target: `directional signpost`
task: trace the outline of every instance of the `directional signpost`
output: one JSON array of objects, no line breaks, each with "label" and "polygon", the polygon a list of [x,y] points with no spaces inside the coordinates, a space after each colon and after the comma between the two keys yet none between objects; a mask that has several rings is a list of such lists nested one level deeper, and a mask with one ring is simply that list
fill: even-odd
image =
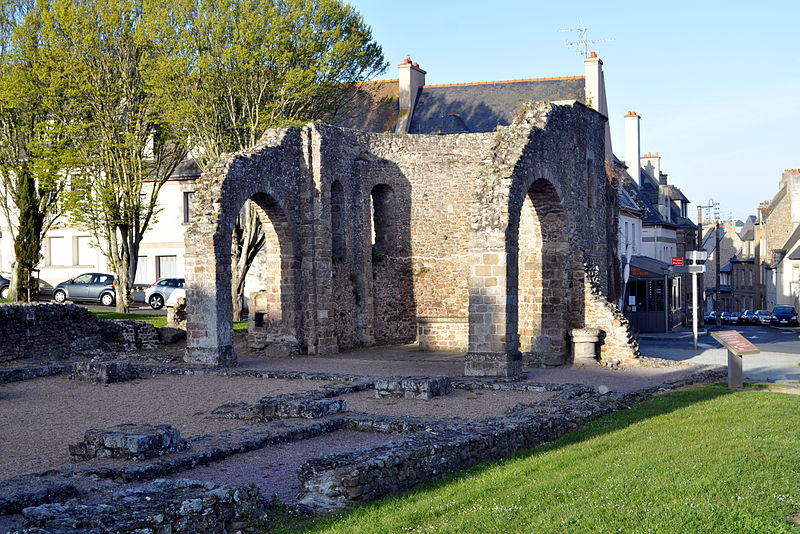
[{"label": "directional signpost", "polygon": [[688,272],[692,274],[692,301],[693,331],[694,349],[697,349],[698,329],[698,316],[699,312],[697,302],[697,274],[705,272],[705,267],[704,263],[707,259],[708,255],[706,251],[698,251],[688,251],[687,255],[690,265],[686,266]]},{"label": "directional signpost", "polygon": [[744,386],[742,377],[743,373],[742,366],[743,368],[742,356],[746,354],[759,354],[760,350],[758,349],[737,331],[720,331],[711,333],[712,337],[723,345],[728,351],[728,385],[729,389],[740,389]]}]

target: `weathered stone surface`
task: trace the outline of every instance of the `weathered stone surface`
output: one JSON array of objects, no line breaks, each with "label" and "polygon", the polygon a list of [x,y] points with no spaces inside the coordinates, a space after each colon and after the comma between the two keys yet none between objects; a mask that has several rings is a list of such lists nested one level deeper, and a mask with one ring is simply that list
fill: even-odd
[{"label": "weathered stone surface", "polygon": [[158,335],[161,341],[166,344],[171,344],[176,342],[182,340],[186,339],[186,330],[169,326],[165,326],[158,329]]},{"label": "weathered stone surface", "polygon": [[93,360],[85,362],[76,362],[73,366],[69,378],[104,384],[134,380],[141,376],[138,370],[129,360],[115,361],[106,361]]},{"label": "weathered stone surface", "polygon": [[446,376],[436,376],[434,377],[397,377],[379,378],[375,380],[374,385],[376,393],[376,398],[382,398],[390,396],[397,396],[412,399],[430,400],[434,397],[450,394],[450,378]]},{"label": "weathered stone surface", "polygon": [[264,499],[255,486],[229,486],[209,484],[187,479],[171,480],[158,479],[143,487],[117,492],[110,503],[91,505],[53,503],[27,508],[23,512],[24,519],[22,532],[58,532],[62,534],[98,534],[110,532],[164,532],[193,534],[199,532],[258,532],[268,528],[271,522],[270,516],[275,513],[279,505],[277,501]]},{"label": "weathered stone surface", "polygon": [[167,325],[170,327],[183,330],[186,330],[186,319],[187,315],[186,310],[186,301],[185,297],[179,297],[177,300],[175,305],[167,308]]},{"label": "weathered stone surface", "polygon": [[92,429],[86,431],[82,442],[69,445],[70,457],[72,461],[83,461],[95,458],[119,458],[133,460],[143,460],[177,452],[184,450],[190,446],[188,442],[180,438],[180,432],[169,425],[122,424],[106,430]]},{"label": "weathered stone surface", "polygon": [[0,308],[0,362],[26,358],[43,360],[52,359],[65,359],[102,353],[116,353],[155,348],[160,344],[155,330],[152,324],[135,321],[115,321],[101,320],[89,310],[70,304],[2,304]]},{"label": "weathered stone surface", "polygon": [[601,327],[608,341],[600,356],[628,361],[636,352],[627,346],[627,326],[607,304],[616,297],[607,274],[617,272],[616,238],[617,202],[616,181],[605,172],[605,117],[578,102],[523,104],[513,123],[489,133],[438,135],[402,135],[365,133],[316,124],[299,129],[269,130],[255,147],[220,158],[216,167],[199,178],[193,204],[193,221],[186,234],[188,334],[185,361],[206,365],[235,365],[232,343],[230,233],[239,209],[248,198],[254,202],[265,229],[265,252],[255,270],[263,289],[250,295],[249,344],[280,356],[289,353],[328,354],[347,346],[418,341],[425,348],[469,350],[464,373],[473,376],[514,376],[520,373],[520,356],[544,365],[562,365],[568,361],[570,328]]}]

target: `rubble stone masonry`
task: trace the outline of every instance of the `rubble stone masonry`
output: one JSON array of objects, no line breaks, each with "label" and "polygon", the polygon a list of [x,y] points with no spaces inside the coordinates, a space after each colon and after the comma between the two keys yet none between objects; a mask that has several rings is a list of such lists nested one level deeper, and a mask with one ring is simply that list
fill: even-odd
[{"label": "rubble stone masonry", "polygon": [[[604,116],[577,102],[526,104],[511,125],[489,133],[438,135],[376,134],[313,124],[300,129],[272,130],[252,149],[222,158],[214,170],[201,176],[193,202],[192,223],[186,235],[187,307],[187,362],[217,365],[235,364],[232,339],[230,242],[235,217],[248,198],[256,202],[268,236],[268,259],[258,265],[270,273],[259,273],[258,316],[250,321],[251,337],[269,353],[271,345],[291,345],[304,354],[328,354],[357,345],[418,342],[427,349],[467,350],[466,375],[517,375],[523,353],[549,366],[569,362],[568,329],[595,326],[619,331],[606,334],[609,351],[623,350],[626,361],[633,352],[610,340],[627,340],[627,328],[606,304],[609,272],[616,233],[608,236],[609,219],[616,217],[616,191],[605,173]],[[585,264],[597,270],[594,290],[586,290]]]}]

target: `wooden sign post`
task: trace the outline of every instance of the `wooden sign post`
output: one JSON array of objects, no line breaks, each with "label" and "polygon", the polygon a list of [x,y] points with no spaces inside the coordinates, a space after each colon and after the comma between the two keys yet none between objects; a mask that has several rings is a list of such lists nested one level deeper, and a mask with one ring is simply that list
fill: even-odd
[{"label": "wooden sign post", "polygon": [[711,333],[712,337],[723,345],[728,351],[728,385],[729,389],[739,389],[743,388],[743,367],[742,356],[746,354],[759,354],[760,350],[758,349],[737,331],[720,331]]}]

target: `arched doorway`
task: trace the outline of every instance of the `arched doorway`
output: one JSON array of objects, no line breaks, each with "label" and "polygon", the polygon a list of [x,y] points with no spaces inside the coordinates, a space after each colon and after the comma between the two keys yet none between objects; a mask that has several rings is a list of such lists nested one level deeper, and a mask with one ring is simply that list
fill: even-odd
[{"label": "arched doorway", "polygon": [[263,249],[254,259],[249,280],[255,283],[257,290],[249,294],[248,344],[251,349],[265,349],[273,355],[286,355],[306,349],[301,333],[300,294],[297,287],[300,277],[300,261],[296,254],[295,233],[285,212],[273,197],[265,193],[257,193],[251,197],[252,207],[261,224],[264,238]]},{"label": "arched doorway", "polygon": [[529,358],[540,363],[555,365],[563,364],[568,353],[567,333],[570,309],[568,271],[568,246],[563,207],[554,186],[548,180],[540,179],[533,182],[526,194],[520,212],[518,239],[517,280],[509,279],[510,284],[516,283],[519,350]]}]

